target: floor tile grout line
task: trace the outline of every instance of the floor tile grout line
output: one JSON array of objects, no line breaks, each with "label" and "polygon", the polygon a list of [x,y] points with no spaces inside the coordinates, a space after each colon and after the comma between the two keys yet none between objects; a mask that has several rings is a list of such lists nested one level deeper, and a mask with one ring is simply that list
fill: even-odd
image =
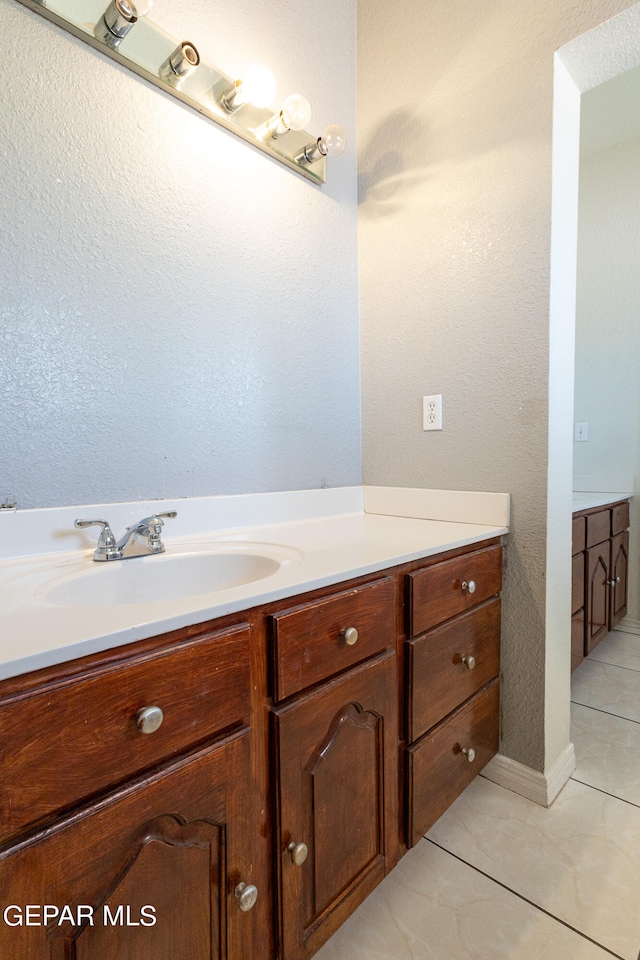
[{"label": "floor tile grout line", "polygon": [[640,803],[636,803],[618,795],[580,779],[574,775],[569,778],[572,780],[596,791],[604,795],[625,803],[637,809],[640,809]]},{"label": "floor tile grout line", "polygon": [[640,672],[640,667],[637,668],[632,666],[628,666],[606,660],[602,660],[597,658],[587,657],[588,661],[591,663],[599,663],[605,665],[609,665],[633,672]]},{"label": "floor tile grout line", "polygon": [[623,625],[619,624],[608,634],[623,634],[626,636],[630,636],[637,637],[640,635],[629,628],[625,628]]},{"label": "floor tile grout line", "polygon": [[[611,666],[617,669],[623,670],[627,670],[631,672],[640,672],[640,671],[632,667],[623,666],[619,664],[609,662],[609,661],[597,659],[592,657],[588,657],[582,662],[587,662],[590,664],[599,664],[603,666]],[[578,667],[576,670],[580,668]]]},{"label": "floor tile grout line", "polygon": [[583,703],[572,699],[570,703],[580,706],[602,713],[606,715],[615,717],[622,720],[625,720],[631,723],[640,724],[640,720],[635,720],[631,718],[622,716],[605,709],[592,706],[592,705]]},{"label": "floor tile grout line", "polygon": [[427,836],[425,834],[424,839],[439,849],[453,857],[470,868],[520,899],[547,916],[564,926],[618,960],[626,960],[621,955],[617,954],[602,944],[551,912],[518,892],[460,856],[452,852]]}]

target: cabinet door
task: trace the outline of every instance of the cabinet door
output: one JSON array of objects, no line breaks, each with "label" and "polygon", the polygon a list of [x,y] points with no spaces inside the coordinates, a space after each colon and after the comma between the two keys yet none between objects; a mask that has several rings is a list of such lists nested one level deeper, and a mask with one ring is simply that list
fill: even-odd
[{"label": "cabinet door", "polygon": [[[239,882],[254,883],[250,826],[243,812],[242,794],[250,774],[248,731],[160,770],[154,777],[113,794],[50,829],[39,841],[20,845],[0,855],[0,899],[3,905],[13,905],[8,920],[15,923],[26,904],[41,906],[30,918],[43,924],[43,904],[52,907],[44,925],[0,925],[0,956],[20,960],[214,960],[268,957],[268,937],[256,936],[258,915],[266,929],[268,911],[256,907],[250,912],[241,912],[235,891]],[[69,911],[54,917],[53,909],[67,906]]]},{"label": "cabinet door", "polygon": [[628,571],[629,535],[627,530],[612,538],[611,545],[611,597],[610,628],[613,629],[627,613]]},{"label": "cabinet door", "polygon": [[610,539],[591,548],[587,552],[587,570],[586,585],[587,589],[586,606],[586,654],[590,653],[595,647],[607,634],[609,621]]},{"label": "cabinet door", "polygon": [[397,736],[397,688],[395,651],[388,651],[310,694],[273,711],[278,781],[277,849],[279,856],[281,954],[287,960],[312,956],[395,863],[397,848],[398,747]]},{"label": "cabinet door", "polygon": [[584,607],[572,616],[571,625],[571,671],[573,672],[582,662],[584,658],[584,640],[585,630]]}]

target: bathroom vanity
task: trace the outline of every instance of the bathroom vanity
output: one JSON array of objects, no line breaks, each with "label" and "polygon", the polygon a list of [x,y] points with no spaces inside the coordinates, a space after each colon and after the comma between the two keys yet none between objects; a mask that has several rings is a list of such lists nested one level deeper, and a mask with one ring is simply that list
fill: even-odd
[{"label": "bathroom vanity", "polygon": [[629,503],[631,495],[592,493],[574,494],[574,507],[572,529],[572,672],[627,613],[629,538]]},{"label": "bathroom vanity", "polygon": [[[259,960],[310,958],[442,813],[498,749],[500,601],[503,535],[508,526],[508,497],[495,509],[476,495],[461,495],[458,520],[430,518],[443,504],[424,491],[371,491],[363,501],[373,509],[406,509],[404,517],[358,510],[212,534],[207,542],[225,550],[255,543],[298,551],[300,560],[252,582],[188,603],[184,597],[160,605],[152,619],[131,627],[151,605],[127,602],[125,612],[105,613],[105,635],[87,629],[99,607],[66,609],[71,644],[61,644],[53,604],[26,602],[28,589],[40,597],[52,596],[43,561],[4,565],[3,596],[13,584],[15,637],[21,620],[50,619],[53,639],[25,657],[8,660],[0,687],[0,883],[1,897],[0,954],[20,960],[93,960],[105,957]],[[486,523],[469,523],[469,496],[472,507]],[[69,576],[56,568],[55,589]],[[73,580],[81,607],[83,581]],[[86,574],[94,584],[100,569]]]}]

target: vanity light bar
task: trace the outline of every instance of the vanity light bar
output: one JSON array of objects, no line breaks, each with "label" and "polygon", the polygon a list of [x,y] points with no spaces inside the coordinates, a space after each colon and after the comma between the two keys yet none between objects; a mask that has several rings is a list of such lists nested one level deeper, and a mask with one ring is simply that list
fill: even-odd
[{"label": "vanity light bar", "polygon": [[297,94],[290,95],[275,114],[269,106],[275,96],[275,80],[265,67],[253,67],[239,79],[230,78],[202,59],[195,45],[189,41],[178,43],[147,18],[152,0],[17,0],[22,4],[121,64],[260,150],[317,184],[326,183],[326,157],[343,154],[347,141],[345,131],[336,125],[328,126],[320,137],[315,137],[304,130],[310,118],[310,106],[305,98]]}]

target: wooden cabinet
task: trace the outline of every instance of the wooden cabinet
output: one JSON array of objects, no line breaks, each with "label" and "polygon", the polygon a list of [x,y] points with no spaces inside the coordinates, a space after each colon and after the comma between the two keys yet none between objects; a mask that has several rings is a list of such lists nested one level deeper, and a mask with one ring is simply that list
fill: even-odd
[{"label": "wooden cabinet", "polygon": [[572,671],[619,622],[627,612],[629,536],[629,501],[623,501],[574,515],[573,524],[574,528],[572,568]]},{"label": "wooden cabinet", "polygon": [[[49,831],[0,855],[0,894],[3,906],[13,905],[0,927],[0,955],[15,960],[96,960],[109,957],[136,960],[218,960],[254,956],[252,916],[241,909],[236,887],[252,882],[251,824],[244,819],[243,787],[250,772],[248,730],[242,730],[217,745],[170,764],[60,821]],[[26,905],[40,905],[31,915],[32,925],[14,925],[21,916],[25,920]]]},{"label": "wooden cabinet", "polygon": [[497,750],[501,548],[495,540],[321,589],[287,602],[278,601],[0,683],[0,903],[10,909],[0,926],[0,956],[20,960],[297,960],[310,958]]},{"label": "wooden cabinet", "polygon": [[280,911],[281,955],[289,960],[311,957],[384,876],[395,861],[397,840],[397,790],[398,778],[397,691],[395,651],[388,651],[307,695],[274,710],[277,799],[276,847],[280,880]]},{"label": "wooden cabinet", "polygon": [[[0,956],[20,960],[93,960],[106,957],[140,960],[221,960],[240,956],[269,957],[258,923],[268,920],[266,868],[259,854],[259,825],[254,801],[246,792],[252,782],[249,624],[239,623],[222,630],[206,630],[195,638],[183,635],[182,642],[152,642],[89,659],[84,669],[73,665],[0,685],[0,748],[3,774],[0,780],[0,901],[12,908],[0,927]],[[245,911],[254,885],[265,902]],[[33,908],[30,920],[23,914],[29,904]]]},{"label": "wooden cabinet", "polygon": [[[499,749],[499,686],[500,602],[502,559],[500,546],[493,546],[410,573],[407,578],[408,597],[407,688],[406,825],[406,841],[408,848],[415,844]],[[412,635],[425,630],[418,638]]]},{"label": "wooden cabinet", "polygon": [[572,526],[572,591],[571,598],[572,602],[571,613],[571,671],[577,668],[584,658],[585,634],[585,585],[586,581],[585,568],[586,526],[586,516],[574,516]]}]

